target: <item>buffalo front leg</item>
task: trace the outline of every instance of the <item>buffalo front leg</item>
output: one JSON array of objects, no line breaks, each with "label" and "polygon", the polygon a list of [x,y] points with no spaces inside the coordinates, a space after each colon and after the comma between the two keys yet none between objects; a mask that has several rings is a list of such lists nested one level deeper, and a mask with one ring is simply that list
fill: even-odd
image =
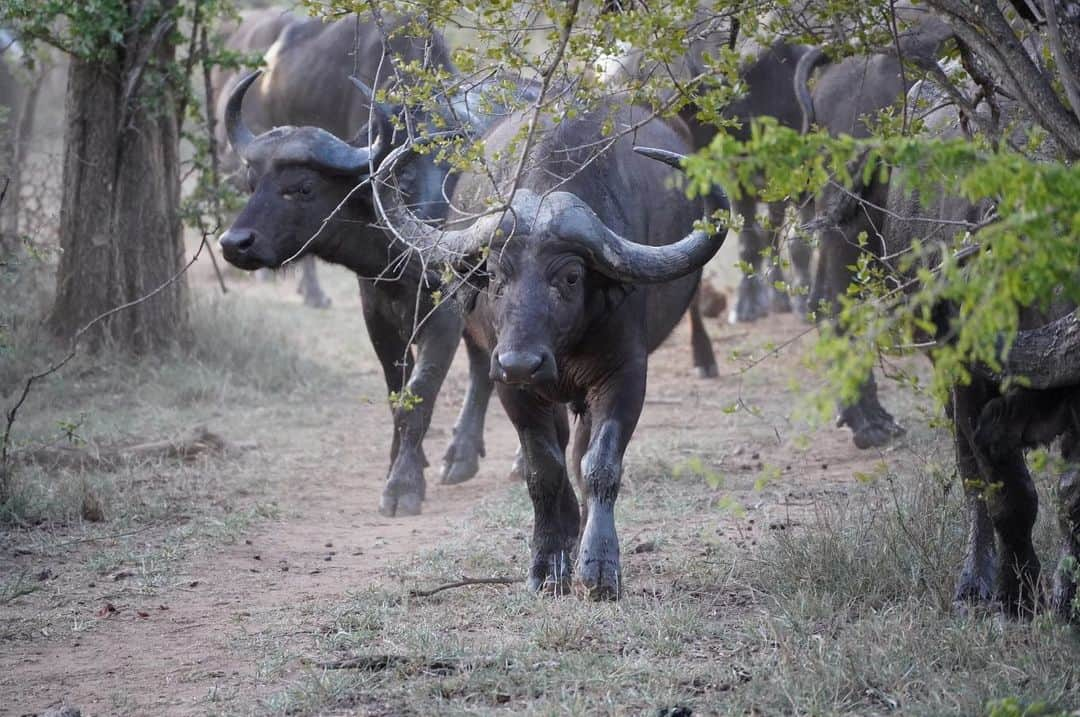
[{"label": "buffalo front leg", "polygon": [[751,322],[767,315],[766,292],[761,274],[762,252],[764,245],[764,231],[757,219],[757,197],[745,195],[733,202],[733,208],[742,218],[743,224],[738,237],[739,256],[743,275],[736,292],[736,299],[729,318],[730,323]]},{"label": "buffalo front leg", "polygon": [[569,437],[563,407],[540,398],[534,394],[499,383],[498,389],[501,401],[518,433],[523,457],[523,474],[534,510],[534,525],[527,585],[531,591],[565,595],[569,590],[572,571],[572,559],[577,541],[579,521],[579,507],[566,470],[565,451]]},{"label": "buffalo front leg", "polygon": [[1002,415],[1000,409],[1006,399],[997,398],[988,402],[981,412],[973,437],[973,448],[983,478],[982,486],[988,511],[998,537],[999,547],[996,597],[1008,611],[1018,615],[1030,613],[1037,604],[1040,566],[1032,540],[1032,532],[1038,510],[1038,496],[1027,466],[1019,437],[1009,435],[1010,440],[1000,440],[1001,433],[993,424]]},{"label": "buffalo front leg", "polygon": [[414,364],[406,332],[411,331],[411,325],[401,327],[399,319],[395,319],[394,299],[383,294],[370,283],[361,282],[361,297],[365,319],[372,342],[383,369],[391,404],[394,431],[391,448],[391,463],[378,510],[385,516],[419,515],[425,494],[425,483],[423,471],[427,464],[422,447],[422,441],[429,425],[436,397],[448,370],[461,334],[461,318],[455,307],[448,303],[431,314],[416,336],[417,354]]},{"label": "buffalo front leg", "polygon": [[469,382],[462,408],[453,430],[453,437],[445,453],[441,482],[445,484],[456,484],[469,480],[478,472],[479,458],[485,455],[483,438],[486,413],[494,383],[489,376],[490,355],[467,332],[464,339],[469,362]]},{"label": "buffalo front leg", "polygon": [[987,388],[984,381],[975,378],[970,386],[955,387],[951,398],[950,411],[954,424],[954,439],[958,473],[965,493],[968,517],[968,533],[967,548],[954,595],[954,604],[962,611],[968,604],[988,604],[993,598],[997,574],[996,564],[997,556],[993,524],[984,498],[983,479],[973,445],[973,431],[983,406],[987,400]]},{"label": "buffalo front leg", "polygon": [[592,429],[587,450],[581,460],[581,470],[587,507],[587,516],[581,538],[577,566],[576,585],[586,597],[596,600],[617,600],[621,592],[621,571],[619,543],[615,523],[614,509],[621,483],[623,455],[638,420],[644,400],[646,368],[646,360],[643,354],[638,360],[630,362],[605,385],[590,389],[588,400]]}]

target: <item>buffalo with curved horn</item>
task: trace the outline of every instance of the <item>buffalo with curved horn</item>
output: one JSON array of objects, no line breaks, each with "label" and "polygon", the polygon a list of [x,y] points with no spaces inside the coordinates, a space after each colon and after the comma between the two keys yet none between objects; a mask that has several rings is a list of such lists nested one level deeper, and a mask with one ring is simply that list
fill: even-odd
[{"label": "buffalo with curved horn", "polygon": [[[692,229],[703,208],[673,185],[670,168],[634,153],[633,142],[679,153],[650,153],[670,162],[693,150],[689,137],[640,108],[619,106],[610,101],[568,120],[537,119],[538,135],[521,176],[515,178],[504,159],[531,118],[518,112],[491,128],[482,139],[490,172],[465,173],[455,190],[452,206],[462,211],[456,223],[465,227],[443,232],[410,218],[408,210],[392,196],[387,203],[388,220],[430,259],[452,264],[486,289],[471,297],[465,332],[470,345],[491,355],[490,372],[506,412],[517,430],[525,462],[524,471],[535,517],[528,582],[532,590],[561,592],[573,582],[589,597],[609,600],[620,595],[620,555],[613,511],[621,481],[623,456],[644,404],[648,354],[659,345],[681,318],[697,288],[703,264],[719,249],[724,237]],[[568,467],[565,452],[571,436],[563,405],[569,405],[577,417]],[[632,135],[613,139],[603,131],[606,121],[618,128],[636,127]],[[587,506],[583,521],[569,476],[573,472]],[[493,213],[488,198],[503,195],[504,204]],[[727,208],[722,194],[713,203]]]},{"label": "buffalo with curved horn", "polygon": [[[411,398],[393,407],[394,429],[390,467],[379,510],[386,515],[413,515],[419,513],[425,493],[423,470],[427,463],[421,446],[439,390],[452,361],[463,327],[461,312],[454,302],[435,303],[433,292],[439,288],[439,278],[426,271],[419,257],[377,222],[369,176],[401,137],[395,138],[392,123],[384,110],[376,112],[350,143],[318,127],[278,127],[258,135],[244,123],[242,112],[245,95],[259,76],[255,72],[237,83],[224,111],[228,140],[243,161],[252,196],[219,242],[226,260],[242,269],[275,268],[296,257],[311,254],[348,268],[358,275],[364,319],[390,393]],[[405,199],[429,220],[442,216],[447,209],[443,191],[453,189],[454,176],[448,176],[448,168],[425,155],[392,178]],[[467,423],[455,435],[447,475],[456,482],[473,476],[482,451],[483,408],[479,409],[480,421]],[[469,404],[486,404],[486,396],[475,397],[471,390]],[[353,80],[365,94],[367,87]],[[480,369],[486,382],[486,364]]]}]

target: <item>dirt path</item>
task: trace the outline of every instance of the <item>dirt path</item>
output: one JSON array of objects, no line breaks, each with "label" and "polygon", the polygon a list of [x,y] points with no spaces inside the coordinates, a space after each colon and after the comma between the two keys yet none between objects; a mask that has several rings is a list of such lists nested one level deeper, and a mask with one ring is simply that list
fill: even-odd
[{"label": "dirt path", "polygon": [[[166,585],[145,592],[125,591],[80,567],[77,545],[69,556],[51,553],[49,569],[62,573],[72,594],[66,604],[48,604],[44,594],[25,595],[2,608],[56,626],[1,646],[0,715],[34,714],[61,700],[83,708],[83,715],[132,714],[206,714],[219,699],[232,711],[256,711],[253,701],[290,673],[305,669],[303,660],[294,659],[271,678],[247,648],[274,624],[274,635],[292,634],[282,653],[295,657],[304,655],[318,626],[321,606],[348,593],[391,580],[395,564],[460,536],[460,527],[483,497],[505,489],[516,440],[500,408],[493,405],[487,429],[487,457],[477,478],[454,488],[437,485],[437,465],[428,470],[429,489],[423,516],[388,520],[376,513],[389,436],[384,406],[377,401],[358,407],[356,394],[378,390],[378,375],[368,366],[353,383],[316,407],[296,408],[301,425],[263,425],[257,416],[228,428],[232,438],[254,435],[261,444],[273,494],[256,496],[282,506],[279,517],[245,530],[235,542],[208,546],[180,564]],[[827,428],[800,442],[787,390],[803,374],[798,346],[740,378],[731,374],[707,383],[691,377],[687,331],[683,325],[651,361],[648,402],[629,454],[631,461],[661,453],[672,467],[696,453],[689,446],[712,442],[708,463],[731,480],[731,492],[753,512],[734,539],[748,539],[828,490],[843,490],[851,474],[872,464],[875,457],[854,452],[845,433]],[[718,356],[792,338],[804,330],[800,322],[787,316],[766,322],[752,331],[712,323],[710,327]],[[464,352],[458,355],[425,445],[433,464],[440,459],[465,388]],[[335,285],[336,312],[356,312],[349,283]],[[322,335],[316,350],[335,360],[345,352],[332,336]],[[282,301],[295,301],[287,288],[253,290]],[[734,532],[734,517],[716,514],[717,533]],[[15,563],[37,571],[44,563],[16,551]],[[728,409],[740,402],[760,408],[761,416]],[[766,487],[750,488],[765,473],[770,477]],[[289,407],[276,406],[274,416],[288,415]],[[360,324],[354,315],[348,328],[354,332]]]}]

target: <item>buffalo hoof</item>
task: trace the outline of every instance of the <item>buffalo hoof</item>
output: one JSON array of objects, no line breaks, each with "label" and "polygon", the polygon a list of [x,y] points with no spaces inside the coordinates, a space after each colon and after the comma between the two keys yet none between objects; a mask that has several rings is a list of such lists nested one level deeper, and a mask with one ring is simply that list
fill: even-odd
[{"label": "buffalo hoof", "polygon": [[795,293],[790,297],[793,314],[794,313],[805,321],[809,323],[811,320],[808,300],[806,295],[802,293]]},{"label": "buffalo hoof", "polygon": [[524,458],[520,447],[515,455],[515,458],[508,475],[508,479],[512,482],[523,482],[525,479],[525,473]]},{"label": "buffalo hoof", "polygon": [[320,293],[315,294],[313,293],[305,293],[303,296],[303,302],[305,306],[318,309],[325,309],[330,307],[332,303],[332,300],[324,294]]},{"label": "buffalo hoof", "polygon": [[890,414],[878,405],[868,406],[857,404],[842,410],[837,420],[837,426],[847,426],[853,431],[853,440],[857,448],[864,449],[885,446],[897,438],[905,434],[905,429],[898,424]]},{"label": "buffalo hoof", "polygon": [[976,568],[972,561],[966,560],[956,587],[953,599],[954,609],[961,614],[966,614],[972,606],[981,605],[990,605],[994,600],[994,585],[996,581],[996,571],[992,565],[985,565],[981,568]]},{"label": "buffalo hoof", "polygon": [[998,569],[998,584],[995,598],[1012,617],[1028,617],[1033,616],[1043,601],[1039,579],[1041,568],[1039,560],[1031,546],[1020,554],[1003,552]]},{"label": "buffalo hoof", "polygon": [[572,563],[570,552],[565,550],[539,551],[534,553],[527,583],[528,588],[535,593],[556,596],[569,594],[571,585]]},{"label": "buffalo hoof", "polygon": [[576,570],[575,590],[583,597],[593,600],[617,600],[621,592],[621,573],[618,540],[614,524],[614,514],[610,507],[599,506],[589,512],[589,517],[582,535]]},{"label": "buffalo hoof", "polygon": [[420,515],[422,511],[422,505],[423,497],[416,493],[406,493],[397,495],[384,493],[380,499],[379,513],[386,517],[406,517]]},{"label": "buffalo hoof", "polygon": [[774,287],[770,288],[771,296],[770,309],[771,313],[791,313],[793,310],[792,300],[788,293],[784,290],[777,289]]},{"label": "buffalo hoof", "polygon": [[698,378],[706,379],[707,378],[715,378],[719,376],[718,366],[714,363],[706,366],[697,366],[696,370]]},{"label": "buffalo hoof", "polygon": [[479,467],[479,457],[484,455],[483,445],[477,446],[463,440],[459,441],[456,437],[448,448],[444,458],[444,464],[442,473],[440,477],[440,483],[450,485],[466,482],[477,474]]},{"label": "buffalo hoof", "polygon": [[729,324],[752,322],[767,315],[768,311],[764,298],[765,291],[759,277],[744,277],[741,281],[736,293],[736,300],[729,316]]}]

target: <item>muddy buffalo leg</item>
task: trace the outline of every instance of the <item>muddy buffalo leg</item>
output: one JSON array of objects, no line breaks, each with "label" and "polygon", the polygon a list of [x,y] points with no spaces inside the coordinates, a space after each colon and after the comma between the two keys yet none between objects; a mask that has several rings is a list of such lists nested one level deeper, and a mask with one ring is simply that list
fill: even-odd
[{"label": "muddy buffalo leg", "polygon": [[791,298],[786,288],[776,288],[785,284],[785,275],[782,267],[781,252],[781,241],[785,220],[785,215],[787,203],[782,201],[768,203],[768,209],[769,225],[766,232],[771,253],[769,261],[769,266],[765,272],[766,291],[770,298],[770,310],[774,313],[790,313],[792,309]]},{"label": "muddy buffalo leg", "polygon": [[767,309],[764,298],[765,293],[761,273],[763,241],[763,230],[757,219],[757,197],[745,195],[733,202],[733,209],[742,217],[743,225],[738,237],[739,256],[742,266],[744,273],[736,292],[736,300],[729,319],[731,323],[742,322],[751,322],[766,315]]},{"label": "muddy buffalo leg", "polygon": [[494,382],[489,378],[490,355],[466,332],[464,339],[469,361],[469,383],[461,411],[453,429],[453,437],[444,457],[444,464],[441,480],[443,484],[457,484],[472,478],[478,471],[479,458],[485,455],[483,438],[486,413]]},{"label": "muddy buffalo leg", "polygon": [[[400,329],[394,321],[384,316],[379,310],[379,298],[374,295],[375,290],[366,281],[360,281],[362,310],[369,337],[383,371],[388,395],[401,392],[412,372],[415,361],[412,350],[400,334]],[[398,454],[401,436],[396,427],[392,437],[391,452],[391,467]]]},{"label": "muddy buffalo leg", "polygon": [[534,529],[531,550],[531,559],[527,583],[530,590],[562,594],[568,592],[572,570],[572,558],[577,540],[579,521],[579,506],[567,473],[565,454],[568,438],[564,407],[500,382],[497,387],[501,401],[518,434],[523,456],[524,477],[534,509]]},{"label": "muddy buffalo leg", "polygon": [[395,306],[394,300],[374,295],[380,290],[369,282],[361,281],[361,298],[368,331],[386,378],[388,392],[398,392],[402,398],[399,404],[392,407],[394,430],[391,453],[391,465],[380,503],[380,513],[389,516],[419,515],[425,492],[423,470],[427,463],[422,448],[422,441],[429,425],[436,397],[451,363],[461,334],[462,321],[457,308],[449,304],[434,311],[427,319],[416,337],[417,353],[414,363],[407,338],[401,334],[411,328],[400,324],[400,319],[385,313],[385,307]]},{"label": "muddy buffalo leg", "polygon": [[1013,614],[1028,614],[1037,604],[1040,566],[1032,541],[1032,530],[1038,513],[1038,495],[1026,463],[1021,443],[1023,428],[1005,433],[1007,440],[1002,440],[995,416],[1006,404],[1006,398],[996,398],[986,404],[981,413],[973,441],[973,448],[981,470],[985,501],[999,541],[996,599]]},{"label": "muddy buffalo leg", "polygon": [[[817,273],[810,298],[811,310],[820,312],[819,317],[828,316],[837,310],[839,297],[846,291],[852,276],[849,267],[857,263],[861,251],[855,239],[860,233],[872,229],[867,221],[851,221],[842,228],[833,227],[823,230],[821,234]],[[854,443],[860,449],[882,446],[904,433],[903,429],[880,403],[875,380],[872,373],[860,388],[859,397],[853,404],[838,406],[837,426],[847,426],[852,430]]]},{"label": "muddy buffalo leg", "polygon": [[1080,621],[1080,605],[1077,601],[1077,579],[1080,574],[1080,408],[1074,407],[1069,408],[1069,417],[1072,424],[1061,439],[1062,455],[1066,465],[1058,486],[1058,516],[1062,537],[1062,545],[1057,570],[1055,574],[1051,601],[1054,609],[1064,619]]},{"label": "muddy buffalo leg", "polygon": [[880,403],[875,378],[872,371],[859,389],[859,398],[852,404],[838,406],[837,427],[847,426],[851,429],[856,447],[863,449],[885,445],[895,438],[904,434],[904,430]]},{"label": "muddy buffalo leg", "polygon": [[712,378],[718,376],[718,369],[710,338],[705,327],[700,308],[700,286],[691,301],[688,312],[690,323],[693,361],[699,377],[704,378]]},{"label": "muddy buffalo leg", "polygon": [[[794,282],[791,299],[793,311],[803,318],[809,318],[809,291],[811,283],[810,273],[812,256],[812,244],[799,230],[789,233],[787,241],[789,246]],[[799,207],[799,217],[800,227],[806,225],[813,217],[813,203],[812,199],[805,199]]]},{"label": "muddy buffalo leg", "polygon": [[301,276],[297,290],[303,298],[304,305],[315,308],[328,308],[332,302],[323,290],[319,282],[316,265],[315,255],[307,254],[300,260],[301,268]]},{"label": "muddy buffalo leg", "polygon": [[588,510],[577,563],[577,584],[585,595],[592,599],[618,599],[621,588],[620,552],[615,524],[614,508],[621,482],[623,455],[636,425],[644,402],[646,367],[646,357],[643,350],[639,357],[630,357],[620,372],[590,390],[587,400],[592,418],[592,430],[588,447],[581,464]]},{"label": "muddy buffalo leg", "polygon": [[954,595],[954,602],[960,610],[969,604],[988,603],[993,599],[994,589],[997,578],[994,527],[983,495],[982,476],[971,440],[976,422],[987,399],[987,388],[981,380],[975,379],[970,386],[956,387],[953,392],[950,409],[954,423],[954,438],[958,471],[965,493],[969,520],[967,549]]}]

